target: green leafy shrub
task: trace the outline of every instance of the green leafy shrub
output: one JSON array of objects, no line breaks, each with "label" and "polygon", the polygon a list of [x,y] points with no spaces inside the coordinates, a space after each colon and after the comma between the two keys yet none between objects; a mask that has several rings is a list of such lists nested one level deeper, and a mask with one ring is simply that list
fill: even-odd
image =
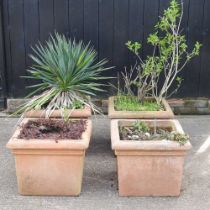
[{"label": "green leafy shrub", "polygon": [[[151,96],[155,98],[158,104],[161,104],[163,98],[169,97],[177,91],[181,85],[183,79],[179,75],[189,61],[194,57],[199,55],[201,44],[198,42],[195,43],[193,48],[190,52],[187,45],[185,34],[182,34],[181,23],[183,15],[183,1],[180,5],[177,0],[171,0],[169,8],[164,11],[163,15],[155,26],[155,32],[148,36],[147,43],[153,47],[153,53],[149,55],[143,60],[140,55],[141,45],[139,42],[135,42],[129,41],[126,44],[127,48],[136,56],[137,60],[136,64],[129,70],[126,69],[122,76],[124,83],[123,85],[125,94],[132,95],[136,95],[139,101],[143,101],[146,96]],[[172,86],[175,82],[177,85],[174,89]],[[160,77],[162,77],[164,81],[160,81]],[[132,90],[136,90],[137,94]]]}]

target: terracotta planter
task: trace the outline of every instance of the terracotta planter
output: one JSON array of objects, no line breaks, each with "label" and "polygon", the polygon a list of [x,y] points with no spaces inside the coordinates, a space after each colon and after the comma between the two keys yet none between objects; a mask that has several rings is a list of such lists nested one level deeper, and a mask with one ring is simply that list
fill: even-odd
[{"label": "terracotta planter", "polygon": [[[87,106],[85,106],[84,109],[78,109],[72,110],[68,110],[68,114],[70,117],[71,118],[87,118],[91,116],[91,108]],[[28,111],[24,113],[24,117],[27,118],[44,118],[46,113],[46,110],[30,110],[32,111]],[[59,110],[55,110],[55,112],[54,110],[50,116],[50,118],[59,118],[63,117],[61,115],[61,111]]]},{"label": "terracotta planter", "polygon": [[[126,125],[130,125],[135,120],[112,120],[111,125],[111,133],[112,149],[114,150],[117,157],[118,180],[119,188],[119,195],[122,196],[178,196],[180,193],[182,179],[184,159],[187,151],[192,147],[189,141],[184,145],[181,146],[178,142],[164,140],[158,141],[140,141],[120,140],[119,131],[119,126]],[[174,130],[183,133],[181,126],[177,120],[157,120],[157,126],[165,127],[170,127]],[[153,120],[142,120],[152,124]]]},{"label": "terracotta planter", "polygon": [[108,108],[108,115],[110,119],[170,119],[174,118],[174,114],[169,105],[165,99],[163,99],[162,104],[163,102],[164,111],[119,111],[115,110],[114,106],[114,102],[115,98],[113,95],[113,97],[109,97]]},{"label": "terracotta planter", "polygon": [[[18,127],[16,131],[8,143],[6,148],[10,148],[15,157],[16,165],[16,173],[17,177],[18,189],[19,193],[23,195],[68,195],[75,196],[80,194],[82,182],[84,160],[85,156],[85,152],[89,145],[92,127],[91,121],[88,119],[86,131],[82,134],[82,138],[79,140],[61,140],[56,143],[55,140],[38,140],[34,139],[30,140],[18,139],[18,136],[20,132],[20,127]],[[24,119],[21,123],[25,123],[30,119]]]}]

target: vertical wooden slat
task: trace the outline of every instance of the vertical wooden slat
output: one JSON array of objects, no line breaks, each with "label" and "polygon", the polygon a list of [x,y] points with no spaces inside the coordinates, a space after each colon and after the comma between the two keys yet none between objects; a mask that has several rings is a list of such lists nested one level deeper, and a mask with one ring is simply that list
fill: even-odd
[{"label": "vertical wooden slat", "polygon": [[159,16],[162,16],[165,9],[167,9],[171,0],[159,0],[159,12],[158,10]]},{"label": "vertical wooden slat", "polygon": [[[32,61],[30,57],[29,56],[32,52],[31,46],[32,47],[34,47],[37,43],[39,40],[39,13],[38,0],[24,0],[24,27],[25,41],[25,45],[26,63],[26,69],[32,65]],[[34,80],[30,81],[32,80],[27,79],[26,81],[27,85],[32,85],[33,82],[34,84]],[[27,72],[24,73],[27,74]]]},{"label": "vertical wooden slat", "polygon": [[5,104],[5,99],[7,92],[6,88],[6,84],[5,65],[5,59],[4,42],[3,25],[3,13],[2,15],[3,5],[1,0],[0,5],[0,56],[1,54],[0,59],[0,109],[4,108]]},{"label": "vertical wooden slat", "polygon": [[182,20],[181,27],[183,31],[183,35],[184,33],[188,39],[188,33],[189,29],[188,25],[189,17],[190,1],[191,0],[184,0],[182,1],[183,3],[183,16]]},{"label": "vertical wooden slat", "polygon": [[[114,32],[113,28],[114,24],[114,0],[108,0],[110,1],[104,0],[99,0],[99,44],[98,48],[99,60],[106,58],[110,62],[108,62],[107,66],[112,66],[113,64],[112,60],[113,58],[113,38]],[[114,76],[115,74],[115,70],[113,69],[103,73],[103,76]],[[110,93],[111,89],[110,87],[106,89],[107,93],[106,91],[107,96]],[[107,81],[106,79],[106,82],[111,82],[111,80]]]},{"label": "vertical wooden slat", "polygon": [[69,35],[69,28],[68,11],[68,0],[54,0],[54,27],[57,32],[62,33],[66,35]]},{"label": "vertical wooden slat", "polygon": [[[133,41],[137,41],[141,43],[142,45],[143,40],[144,26],[143,26],[144,8],[144,0],[130,0],[129,3],[129,35],[128,39]],[[129,53],[129,64],[134,66],[136,58],[133,54],[134,53]],[[141,52],[141,56],[142,56],[143,48],[142,48]]]},{"label": "vertical wooden slat", "polygon": [[54,0],[39,0],[39,12],[40,32],[40,39],[42,42],[48,39],[50,34],[50,33],[54,33]]},{"label": "vertical wooden slat", "polygon": [[152,53],[153,47],[147,44],[147,39],[150,33],[154,32],[154,27],[158,20],[159,10],[159,0],[145,0],[144,5],[144,31],[143,48],[143,56],[145,59],[147,55]]},{"label": "vertical wooden slat", "polygon": [[11,51],[10,33],[9,15],[9,1],[7,0],[3,0],[3,10],[2,8],[3,16],[4,31],[4,35],[5,53],[5,61],[6,67],[5,72],[7,83],[7,96],[10,97],[12,96],[11,84],[12,78],[12,69],[11,64],[12,66]]},{"label": "vertical wooden slat", "polygon": [[[184,0],[183,3],[183,16],[181,26],[182,34],[185,35],[187,42],[188,44],[189,30],[189,24],[188,26],[189,18],[190,2],[190,0]],[[180,97],[185,97],[187,92],[188,92],[188,86],[186,82],[185,82],[185,78],[187,77],[189,73],[187,69],[188,68],[184,68],[182,72],[180,72],[179,76],[183,78],[184,80],[182,83],[182,84],[177,94],[174,95]]]},{"label": "vertical wooden slat", "polygon": [[199,96],[203,96],[208,97],[210,96],[210,85],[209,81],[210,75],[210,67],[209,63],[210,59],[210,1],[206,0],[203,8],[204,8],[203,30],[202,35],[202,43],[203,45],[201,51],[201,62],[200,77],[200,81]]},{"label": "vertical wooden slat", "polygon": [[85,0],[84,3],[84,40],[86,43],[90,41],[91,41],[91,46],[92,44],[97,51],[98,51],[98,0]]},{"label": "vertical wooden slat", "polygon": [[[202,41],[202,36],[203,8],[204,0],[196,1],[198,0],[191,0],[190,2],[189,15],[188,28],[189,26],[188,39],[189,50],[192,50],[193,46],[194,45],[196,41]],[[185,69],[185,73],[184,84],[186,88],[184,90],[186,91],[182,94],[192,97],[198,97],[199,95],[200,74],[201,62],[201,57],[196,57],[187,65]]]},{"label": "vertical wooden slat", "polygon": [[10,29],[11,53],[12,61],[12,73],[11,90],[13,94],[11,94],[15,97],[24,96],[25,92],[26,80],[20,78],[21,75],[25,75],[25,48],[24,37],[25,39],[24,30],[24,1],[22,0],[17,1],[15,0],[9,0],[9,9]]},{"label": "vertical wooden slat", "polygon": [[69,0],[69,16],[70,34],[71,38],[75,38],[77,40],[83,40],[84,36],[84,0]]},{"label": "vertical wooden slat", "polygon": [[[129,4],[128,0],[115,0],[114,3],[114,41],[113,58],[114,66],[116,66],[116,71],[123,71],[128,62],[128,51],[125,45],[125,44],[128,40],[128,33],[129,35],[128,28],[128,18],[129,8]],[[117,76],[117,74],[114,75]]]},{"label": "vertical wooden slat", "polygon": [[108,0],[110,1],[104,0],[99,0],[99,57],[100,59],[107,58],[109,61],[110,59],[110,64],[111,64],[113,49],[113,26],[114,22],[113,17],[113,1],[115,0]]}]

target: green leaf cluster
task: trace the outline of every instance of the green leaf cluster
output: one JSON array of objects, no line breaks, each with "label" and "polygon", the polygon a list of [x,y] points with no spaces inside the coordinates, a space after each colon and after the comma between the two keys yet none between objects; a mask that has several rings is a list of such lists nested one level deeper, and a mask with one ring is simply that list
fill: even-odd
[{"label": "green leaf cluster", "polygon": [[150,129],[148,125],[144,122],[140,121],[136,120],[138,121],[133,122],[132,127],[133,125],[134,129],[138,131],[138,132],[142,132],[145,133],[150,131]]},{"label": "green leaf cluster", "polygon": [[132,52],[137,55],[139,55],[139,52],[142,46],[139,42],[135,42],[129,41],[126,43],[127,48]]}]

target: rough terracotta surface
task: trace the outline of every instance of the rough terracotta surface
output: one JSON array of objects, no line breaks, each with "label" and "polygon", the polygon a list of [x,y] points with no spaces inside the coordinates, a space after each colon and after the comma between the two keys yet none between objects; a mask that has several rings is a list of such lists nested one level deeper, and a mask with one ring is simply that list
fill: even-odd
[{"label": "rough terracotta surface", "polygon": [[[131,124],[134,120],[111,120],[111,134],[112,148],[115,152],[117,159],[119,194],[121,196],[178,196],[180,193],[182,179],[184,159],[187,151],[192,147],[189,141],[183,146],[176,142],[166,140],[158,141],[140,141],[120,140],[119,133],[119,124],[127,125]],[[174,130],[183,133],[181,126],[177,120],[157,120],[157,126],[166,127],[170,126]],[[152,123],[152,120],[143,120],[143,121]]]},{"label": "rough terracotta surface", "polygon": [[162,101],[164,108],[165,111],[119,111],[115,110],[114,105],[114,101],[115,97],[113,96],[114,97],[109,97],[108,108],[108,115],[110,119],[170,119],[174,118],[174,114],[169,105],[165,99]]},{"label": "rough terracotta surface", "polygon": [[[17,177],[18,189],[19,193],[23,195],[79,195],[81,191],[82,180],[85,151],[88,148],[91,134],[92,126],[91,122],[89,119],[87,122],[87,127],[86,131],[82,134],[82,138],[79,140],[62,140],[57,143],[53,140],[32,140],[16,139],[20,132],[20,127],[18,127],[16,131],[6,146],[11,150],[15,157],[16,163],[16,173]],[[21,123],[25,123],[30,119],[24,119]]]},{"label": "rough terracotta surface", "polygon": [[[87,106],[85,106],[84,109],[80,109],[68,110],[68,114],[70,118],[87,118],[91,116],[91,108]],[[40,118],[45,117],[46,111],[44,110],[30,110],[32,111],[28,111],[24,113],[24,117],[27,118]],[[57,110],[56,110],[51,113],[50,118],[59,118],[63,117],[61,115],[61,111]]]}]

